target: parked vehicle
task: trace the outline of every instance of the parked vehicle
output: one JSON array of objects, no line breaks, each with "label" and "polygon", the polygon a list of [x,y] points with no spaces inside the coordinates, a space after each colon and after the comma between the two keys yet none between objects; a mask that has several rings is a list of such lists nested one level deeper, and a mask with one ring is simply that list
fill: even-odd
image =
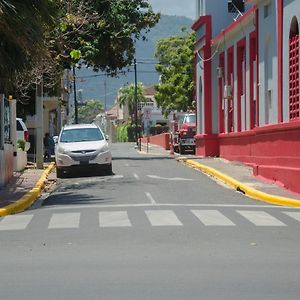
[{"label": "parked vehicle", "polygon": [[85,169],[92,168],[103,171],[107,174],[112,174],[112,156],[108,144],[102,131],[99,127],[94,124],[80,124],[78,125],[67,125],[61,130],[55,150],[55,154],[57,177],[63,177],[67,171],[68,172],[78,169]]},{"label": "parked vehicle", "polygon": [[28,141],[29,137],[28,130],[26,125],[22,119],[23,118],[16,118],[16,140],[24,140],[26,142],[25,147],[25,151],[28,151],[30,147],[30,143]]},{"label": "parked vehicle", "polygon": [[195,113],[186,113],[182,115],[178,114],[174,114],[174,119],[171,123],[170,142],[175,152],[179,152],[180,154],[184,154],[187,150],[195,155],[195,141],[194,137],[196,133],[196,117]]},{"label": "parked vehicle", "polygon": [[24,122],[21,118],[16,118],[16,124],[17,136],[17,140],[26,140],[24,141],[28,142],[29,135],[28,134],[28,130]]}]

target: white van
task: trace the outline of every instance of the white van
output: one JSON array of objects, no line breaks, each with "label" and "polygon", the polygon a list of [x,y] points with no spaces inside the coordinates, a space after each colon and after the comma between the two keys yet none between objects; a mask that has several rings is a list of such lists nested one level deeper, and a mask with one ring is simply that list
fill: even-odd
[{"label": "white van", "polygon": [[26,142],[25,151],[28,151],[30,147],[30,143],[28,142],[29,138],[28,130],[27,127],[22,119],[23,118],[16,118],[16,140],[25,140]]}]

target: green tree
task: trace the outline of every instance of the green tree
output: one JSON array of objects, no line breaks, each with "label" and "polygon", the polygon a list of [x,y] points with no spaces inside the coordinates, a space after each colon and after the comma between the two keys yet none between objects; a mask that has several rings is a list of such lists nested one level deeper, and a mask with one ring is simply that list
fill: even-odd
[{"label": "green tree", "polygon": [[54,1],[48,0],[42,0],[38,1],[28,0],[19,1],[15,0],[0,0],[0,34],[1,38],[0,43],[0,92],[3,92],[10,87],[12,87],[16,80],[17,74],[25,69],[29,69],[33,62],[33,57],[40,57],[43,52],[44,45],[45,31],[54,26],[55,6]]},{"label": "green tree", "polygon": [[79,123],[92,123],[98,114],[104,111],[103,104],[99,101],[95,99],[91,99],[87,101],[83,104],[83,105],[79,107],[78,112],[78,119]]},{"label": "green tree", "polygon": [[195,35],[194,33],[188,33],[184,31],[184,35],[174,36],[165,39],[161,39],[157,44],[155,56],[159,62],[156,66],[156,70],[160,73],[160,83],[155,86],[156,92],[155,98],[159,106],[167,113],[173,110],[181,110],[186,111],[189,109],[193,109],[193,96],[194,92],[193,73],[193,58]]},{"label": "green tree", "polygon": [[64,5],[61,6],[62,14],[60,24],[56,27],[54,49],[57,54],[56,58],[60,59],[63,65],[67,66],[79,60],[85,64],[94,67],[95,70],[100,70],[115,74],[118,70],[131,64],[135,53],[135,40],[140,38],[145,39],[145,34],[158,22],[160,15],[153,12],[148,0],[116,0],[112,1],[102,0],[71,0],[67,1],[62,1]]},{"label": "green tree", "polygon": [[160,15],[153,12],[147,0],[116,0],[112,1],[102,0],[25,0],[21,1],[13,0],[0,0],[0,32],[1,36],[0,59],[0,88],[5,92],[20,90],[18,98],[25,97],[23,91],[32,89],[31,84],[43,78],[44,83],[59,84],[59,79],[63,69],[71,67],[74,63],[81,62],[93,67],[97,70],[107,71],[114,75],[121,69],[132,62],[135,50],[135,39],[145,39],[146,32],[158,22]]},{"label": "green tree", "polygon": [[[118,94],[118,102],[120,106],[123,105],[127,105],[129,114],[133,120],[135,109],[135,104],[136,106],[135,99],[135,84],[130,84],[130,85],[120,88]],[[137,102],[146,102],[146,98],[144,94],[144,88],[143,83],[139,82],[137,85]]]}]

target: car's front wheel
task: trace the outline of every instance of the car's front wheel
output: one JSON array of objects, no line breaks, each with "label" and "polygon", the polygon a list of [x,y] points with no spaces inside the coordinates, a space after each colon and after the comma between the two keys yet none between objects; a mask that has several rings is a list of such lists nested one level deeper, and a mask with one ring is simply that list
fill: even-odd
[{"label": "car's front wheel", "polygon": [[57,178],[63,178],[64,176],[64,171],[62,169],[56,168],[56,172]]},{"label": "car's front wheel", "polygon": [[108,164],[107,163],[105,171],[107,175],[113,175],[112,167],[112,163]]}]

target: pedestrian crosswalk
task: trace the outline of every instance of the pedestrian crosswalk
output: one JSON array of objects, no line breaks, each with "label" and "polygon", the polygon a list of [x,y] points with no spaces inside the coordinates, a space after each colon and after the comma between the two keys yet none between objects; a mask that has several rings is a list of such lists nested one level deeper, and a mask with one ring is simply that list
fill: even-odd
[{"label": "pedestrian crosswalk", "polygon": [[[144,210],[101,210],[98,212],[98,218],[97,222],[100,229],[109,228],[130,228],[139,226],[158,227],[181,227],[193,225],[207,227],[230,227],[245,226],[245,224],[249,226],[264,227],[284,227],[292,225],[300,225],[300,211],[276,211],[275,216],[268,212],[260,210],[233,210],[225,212],[220,210],[194,209],[181,210],[175,211],[171,209],[146,209]],[[46,216],[50,219],[46,220],[48,230],[67,229],[76,229],[80,228],[83,219],[89,217],[81,212],[67,212],[62,213],[53,213]],[[34,214],[24,214],[8,216],[0,219],[0,231],[26,230],[29,226],[34,227],[34,220],[38,217]],[[141,222],[141,215],[145,221]],[[86,220],[84,223],[87,224]]]},{"label": "pedestrian crosswalk", "polygon": [[192,210],[192,212],[204,225],[209,226],[235,226],[235,224],[233,222],[220,212],[216,210]]},{"label": "pedestrian crosswalk", "polygon": [[149,210],[144,212],[146,213],[148,219],[152,226],[181,226],[183,225],[177,217],[175,213],[171,210]]},{"label": "pedestrian crosswalk", "polygon": [[128,217],[127,211],[101,211],[103,212],[99,212],[99,223],[100,227],[130,227],[132,226],[130,221]]},{"label": "pedestrian crosswalk", "polygon": [[[50,220],[48,228],[50,229],[61,228],[77,228],[79,227],[80,217],[80,213],[61,213],[57,214],[53,214]],[[0,224],[0,229],[1,227],[1,222]]]}]

